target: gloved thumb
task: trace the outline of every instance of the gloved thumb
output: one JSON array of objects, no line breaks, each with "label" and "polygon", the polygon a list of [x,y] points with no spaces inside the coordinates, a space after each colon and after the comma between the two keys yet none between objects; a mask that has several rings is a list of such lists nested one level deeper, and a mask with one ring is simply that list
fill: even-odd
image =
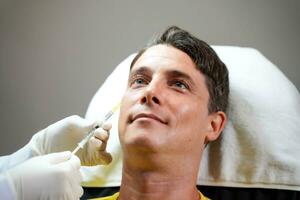
[{"label": "gloved thumb", "polygon": [[70,151],[63,151],[65,152],[52,153],[44,156],[45,159],[51,164],[56,164],[66,161],[70,159],[72,154],[71,153]]}]

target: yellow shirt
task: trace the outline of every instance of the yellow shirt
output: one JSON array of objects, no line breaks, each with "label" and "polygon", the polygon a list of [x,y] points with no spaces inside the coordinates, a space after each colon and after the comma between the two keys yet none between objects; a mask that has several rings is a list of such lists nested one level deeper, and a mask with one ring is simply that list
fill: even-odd
[{"label": "yellow shirt", "polygon": [[[111,196],[103,197],[92,199],[93,200],[117,200],[119,196],[119,192],[115,193],[115,194]],[[200,197],[200,199],[198,200],[210,200],[210,199],[206,197],[199,191]]]}]

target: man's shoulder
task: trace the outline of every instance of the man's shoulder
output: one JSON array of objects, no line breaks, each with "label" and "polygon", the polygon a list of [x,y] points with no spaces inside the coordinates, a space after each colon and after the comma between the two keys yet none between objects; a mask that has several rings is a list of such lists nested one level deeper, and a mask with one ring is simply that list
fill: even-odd
[{"label": "man's shoulder", "polygon": [[200,196],[200,200],[212,200],[210,199],[205,196],[199,191],[198,191]]}]

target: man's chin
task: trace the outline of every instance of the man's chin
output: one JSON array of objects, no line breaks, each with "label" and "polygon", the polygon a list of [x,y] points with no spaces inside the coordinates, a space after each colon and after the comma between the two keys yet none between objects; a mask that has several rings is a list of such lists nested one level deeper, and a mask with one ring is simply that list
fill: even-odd
[{"label": "man's chin", "polygon": [[152,151],[156,149],[158,145],[157,142],[158,142],[158,138],[154,136],[155,134],[148,133],[144,131],[140,132],[139,131],[135,131],[133,132],[127,133],[124,139],[123,144],[128,146],[130,149],[134,148],[145,151]]}]

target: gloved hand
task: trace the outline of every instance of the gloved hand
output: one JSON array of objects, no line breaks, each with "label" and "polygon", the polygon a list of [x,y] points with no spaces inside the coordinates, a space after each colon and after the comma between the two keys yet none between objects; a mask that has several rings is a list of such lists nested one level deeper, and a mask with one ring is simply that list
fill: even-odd
[{"label": "gloved hand", "polygon": [[[65,151],[73,151],[77,145],[96,125],[100,124],[100,122],[95,122],[93,123],[78,116],[70,116],[55,123],[49,126],[45,129],[34,135],[29,144],[32,151],[37,155],[44,155],[49,153]],[[112,157],[110,153],[106,152],[106,147],[107,141],[109,137],[109,131],[111,128],[111,123],[105,123],[99,128],[95,130],[94,135],[83,148],[78,151],[76,155],[78,156],[81,161],[81,164],[85,166],[92,166],[102,164],[108,164],[112,161]]]},{"label": "gloved hand", "polygon": [[69,152],[60,152],[32,158],[13,168],[7,171],[6,174],[8,180],[14,188],[15,194],[18,200],[53,199],[53,200],[64,199],[78,199],[83,195],[83,190],[80,184],[82,178],[79,170],[80,166],[80,162],[78,158]]}]

